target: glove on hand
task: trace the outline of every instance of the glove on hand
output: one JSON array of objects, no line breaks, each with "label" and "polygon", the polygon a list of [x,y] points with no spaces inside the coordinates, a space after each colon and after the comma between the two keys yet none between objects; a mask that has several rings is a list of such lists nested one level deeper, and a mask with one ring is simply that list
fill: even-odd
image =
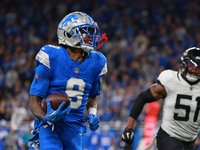
[{"label": "glove on hand", "polygon": [[100,122],[100,118],[98,116],[93,114],[89,114],[87,122],[88,121],[89,122],[90,130],[95,131],[99,128]]},{"label": "glove on hand", "polygon": [[131,145],[134,139],[134,136],[133,129],[125,129],[122,135],[122,140],[130,145]]},{"label": "glove on hand", "polygon": [[70,105],[66,108],[63,110],[62,110],[66,102],[65,101],[61,103],[57,110],[53,110],[51,107],[51,101],[49,100],[47,100],[47,113],[45,117],[44,115],[44,119],[49,125],[53,124],[61,118],[67,115],[69,114],[67,113],[69,113],[71,109]]}]

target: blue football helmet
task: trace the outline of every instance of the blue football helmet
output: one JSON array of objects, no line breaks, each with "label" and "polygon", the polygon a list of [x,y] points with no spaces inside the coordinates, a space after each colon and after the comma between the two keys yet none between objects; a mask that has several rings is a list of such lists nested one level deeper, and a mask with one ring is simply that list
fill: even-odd
[{"label": "blue football helmet", "polygon": [[[63,18],[59,24],[57,29],[58,41],[59,44],[63,44],[68,46],[76,48],[80,48],[86,52],[88,52],[98,48],[98,46],[100,43],[101,36],[100,35],[100,30],[96,22],[88,15],[82,12],[72,12]],[[87,36],[91,37],[89,43],[87,42],[86,44],[84,40]]]}]

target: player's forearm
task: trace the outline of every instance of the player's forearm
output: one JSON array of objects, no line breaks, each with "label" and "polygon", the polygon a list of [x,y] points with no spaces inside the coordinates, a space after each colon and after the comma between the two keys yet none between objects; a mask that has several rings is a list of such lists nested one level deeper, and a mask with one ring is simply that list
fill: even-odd
[{"label": "player's forearm", "polygon": [[29,102],[29,108],[35,117],[39,119],[44,120],[44,116],[46,115],[44,111],[42,110],[41,103],[42,98],[38,97],[39,96],[30,95]]},{"label": "player's forearm", "polygon": [[89,114],[93,114],[96,115],[97,113],[98,99],[97,101],[98,96],[94,96],[96,97],[90,97],[88,98],[87,107],[86,105]]},{"label": "player's forearm", "polygon": [[96,97],[89,97],[88,99],[87,106],[87,110],[92,107],[93,108],[97,109],[98,103],[98,99],[97,101],[98,96],[94,96]]},{"label": "player's forearm", "polygon": [[126,129],[132,129],[133,128],[135,123],[135,119],[131,117],[129,117],[126,125]]}]

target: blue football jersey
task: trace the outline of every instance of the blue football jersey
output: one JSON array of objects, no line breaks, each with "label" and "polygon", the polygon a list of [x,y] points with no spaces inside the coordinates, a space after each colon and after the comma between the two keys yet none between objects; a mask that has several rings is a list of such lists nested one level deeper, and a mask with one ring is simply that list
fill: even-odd
[{"label": "blue football jersey", "polygon": [[58,122],[63,123],[72,129],[73,131],[84,132],[86,128],[83,117],[84,117],[84,110],[87,103],[88,97],[96,96],[100,94],[100,78],[106,74],[107,70],[107,62],[105,57],[102,53],[98,52],[88,52],[87,57],[83,62],[75,61],[70,58],[68,53],[66,49],[60,46],[48,45],[42,47],[38,53],[35,58],[38,65],[36,69],[34,78],[30,88],[30,95],[35,95],[40,97],[45,98],[49,95],[55,93],[65,93],[69,96],[71,103],[71,110],[69,114]]}]

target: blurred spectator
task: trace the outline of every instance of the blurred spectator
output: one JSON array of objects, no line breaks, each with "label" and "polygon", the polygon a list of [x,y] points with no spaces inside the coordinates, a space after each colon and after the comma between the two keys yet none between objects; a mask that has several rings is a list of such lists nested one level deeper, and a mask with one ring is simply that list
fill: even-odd
[{"label": "blurred spectator", "polygon": [[13,66],[11,69],[7,71],[6,76],[6,86],[10,89],[14,87],[14,86],[17,82],[19,78],[19,76],[17,72]]},{"label": "blurred spectator", "polygon": [[108,122],[114,120],[124,120],[124,116],[130,112],[130,106],[133,102],[135,97],[142,89],[146,89],[151,83],[155,82],[156,76],[164,69],[170,68],[177,70],[180,56],[185,49],[192,46],[200,47],[200,31],[199,27],[200,1],[197,0],[193,1],[181,0],[170,1],[162,0],[154,2],[142,0],[138,2],[129,0],[121,1],[115,1],[111,0],[101,1],[86,0],[79,0],[75,1],[71,0],[52,0],[51,2],[47,0],[42,1],[36,0],[21,1],[17,0],[1,0],[0,3],[0,93],[0,119],[11,120],[11,115],[15,108],[14,99],[17,97],[22,101],[30,119],[35,119],[31,114],[27,107],[27,100],[29,88],[33,77],[36,66],[34,59],[35,55],[43,45],[51,43],[56,45],[57,41],[56,28],[62,17],[69,12],[78,10],[85,12],[95,19],[102,28],[101,33],[106,32],[109,40],[99,51],[106,55],[108,63],[108,72],[102,80],[102,91],[99,100],[99,111],[102,121]]},{"label": "blurred spectator", "polygon": [[5,108],[6,104],[6,99],[5,98],[1,98],[0,101],[0,119],[5,119],[6,110],[6,106]]},{"label": "blurred spectator", "polygon": [[100,134],[99,135],[99,149],[97,150],[115,150],[116,144],[115,138],[114,138],[113,134],[111,134],[110,130],[110,126],[108,124],[104,124],[102,127],[102,130]]},{"label": "blurred spectator", "polygon": [[11,129],[15,134],[15,130],[16,132],[21,124],[22,126],[23,120],[24,122],[27,115],[27,109],[22,105],[24,104],[22,100],[20,100],[17,98],[16,97],[13,101],[13,107],[15,107],[17,108],[13,108],[13,110],[11,116],[11,120],[10,125]]},{"label": "blurred spectator", "polygon": [[1,119],[0,122],[0,150],[5,150],[6,142],[6,140],[5,140],[9,133],[9,130],[7,126],[8,126],[7,122],[3,119]]},{"label": "blurred spectator", "polygon": [[22,149],[23,150],[28,150],[31,144],[30,140],[29,142],[28,140],[34,136],[31,134],[32,129],[33,131],[34,125],[34,121],[30,122],[30,123],[28,127],[29,128],[28,132],[23,133],[21,136],[23,142],[22,143],[22,147],[21,145]]},{"label": "blurred spectator", "polygon": [[148,38],[144,33],[144,31],[140,30],[138,34],[135,36],[134,49],[134,54],[138,56],[139,55],[145,54],[144,53],[148,47],[149,46],[149,42],[150,42]]},{"label": "blurred spectator", "polygon": [[4,74],[1,70],[0,68],[0,89],[4,89],[5,87],[6,78]]},{"label": "blurred spectator", "polygon": [[99,148],[99,138],[100,130],[98,130],[94,132],[88,131],[86,134],[86,140],[87,138],[86,144],[84,148],[88,150],[100,149]]},{"label": "blurred spectator", "polygon": [[121,84],[117,84],[114,89],[114,92],[111,98],[111,102],[112,106],[113,106],[123,101],[123,99],[124,89],[119,85]]},{"label": "blurred spectator", "polygon": [[6,137],[6,145],[5,143],[6,150],[18,150],[18,144],[19,146],[18,141],[17,130],[13,130],[11,129],[9,133]]}]

